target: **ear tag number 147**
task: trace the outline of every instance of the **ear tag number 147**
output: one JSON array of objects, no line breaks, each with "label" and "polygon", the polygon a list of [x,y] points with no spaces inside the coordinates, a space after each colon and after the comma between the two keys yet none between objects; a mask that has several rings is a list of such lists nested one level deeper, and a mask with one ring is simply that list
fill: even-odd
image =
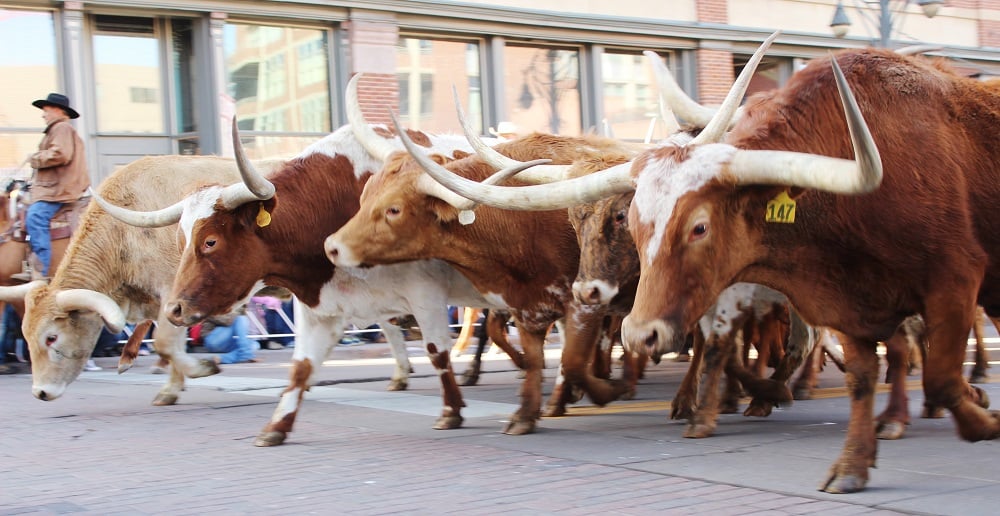
[{"label": "ear tag number 147", "polygon": [[795,200],[789,197],[787,191],[783,191],[767,203],[765,218],[766,222],[779,223],[794,223],[795,219],[796,205]]}]

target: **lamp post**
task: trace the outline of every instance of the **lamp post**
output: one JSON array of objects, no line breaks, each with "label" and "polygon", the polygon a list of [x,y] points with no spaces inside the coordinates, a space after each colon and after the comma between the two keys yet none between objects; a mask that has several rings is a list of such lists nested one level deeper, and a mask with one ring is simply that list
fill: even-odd
[{"label": "lamp post", "polygon": [[[867,4],[878,4],[879,12],[878,25],[879,37],[877,46],[887,48],[891,46],[891,36],[895,19],[909,4],[914,3],[920,6],[925,16],[932,19],[938,12],[944,0],[898,0],[899,5],[895,12],[893,12],[890,0],[862,0]],[[838,1],[830,26],[834,36],[840,38],[846,35],[851,24],[850,20],[847,15],[842,1]]]}]

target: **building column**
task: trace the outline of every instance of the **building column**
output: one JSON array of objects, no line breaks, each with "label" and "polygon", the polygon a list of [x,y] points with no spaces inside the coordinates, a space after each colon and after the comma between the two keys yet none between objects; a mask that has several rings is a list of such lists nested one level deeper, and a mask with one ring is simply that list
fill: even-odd
[{"label": "building column", "polygon": [[[88,166],[92,182],[98,170],[98,153],[90,136],[96,133],[97,117],[96,107],[93,101],[93,92],[87,91],[84,86],[87,82],[84,77],[85,61],[83,40],[84,26],[83,1],[64,1],[62,13],[62,54],[64,58],[62,72],[64,79],[64,93],[70,100],[73,105],[81,114],[81,126],[76,128],[87,152]],[[43,96],[48,92],[38,94]]]},{"label": "building column", "polygon": [[201,133],[215,135],[215,141],[202,142],[202,152],[210,152],[214,150],[216,154],[226,157],[234,157],[234,151],[231,134],[232,126],[236,112],[235,100],[229,95],[226,85],[226,66],[224,44],[224,30],[227,14],[223,12],[211,12],[209,16],[210,52],[210,66],[211,74],[210,81],[212,96],[216,101],[207,103],[208,107],[216,112],[216,116],[206,116],[202,119],[207,123],[212,123],[214,127],[205,129]]},{"label": "building column", "polygon": [[399,88],[396,70],[396,48],[398,40],[398,24],[393,16],[375,12],[352,10],[350,20],[342,24],[348,39],[351,75],[364,73],[358,85],[359,104],[368,122],[391,124],[390,112],[398,112],[399,102]]},{"label": "building column", "polygon": [[[696,52],[697,64],[697,80],[700,104],[713,105],[720,104],[726,97],[734,80],[732,52],[726,43],[703,40]],[[699,22],[708,23],[728,24],[728,0],[697,0],[697,14]]]}]

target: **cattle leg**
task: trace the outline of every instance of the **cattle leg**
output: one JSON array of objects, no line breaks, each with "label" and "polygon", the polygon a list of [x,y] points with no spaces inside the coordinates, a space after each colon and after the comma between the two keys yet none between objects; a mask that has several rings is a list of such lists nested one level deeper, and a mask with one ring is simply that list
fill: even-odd
[{"label": "cattle leg", "polygon": [[[793,374],[801,365],[812,350],[815,344],[815,333],[801,318],[793,308],[788,310],[788,320],[787,351],[783,352],[774,372],[769,379],[757,384],[750,390],[753,397],[748,407],[744,412],[744,416],[766,417],[770,414],[774,406],[792,402],[794,397],[787,385]],[[784,321],[776,317],[768,319],[769,327],[762,332],[771,340],[768,346],[780,348],[785,340]]]},{"label": "cattle leg", "polygon": [[687,335],[685,340],[691,343],[692,351],[692,358],[686,373],[671,404],[670,419],[692,419],[697,406],[698,386],[700,379],[701,367],[705,351],[705,341],[703,333],[699,329]]},{"label": "cattle leg", "polygon": [[[969,383],[982,383],[987,381],[988,377],[986,370],[989,366],[989,361],[985,346],[985,342],[984,321],[987,317],[982,307],[977,307],[977,313],[973,328],[976,340],[974,364],[969,376]],[[1000,331],[1000,325],[997,320],[990,318],[996,328]]]},{"label": "cattle leg", "polygon": [[123,348],[118,367],[118,372],[120,375],[132,367],[137,356],[143,340],[153,323],[151,318],[137,324],[132,334]]},{"label": "cattle leg", "polygon": [[[974,315],[972,300],[955,299],[957,293],[946,292],[927,300],[928,311],[925,315],[928,341],[928,357],[925,363],[923,380],[925,396],[932,404],[950,409],[957,425],[959,434],[963,439],[970,441],[991,440],[1000,437],[1000,413],[984,410],[990,405],[986,393],[977,387],[971,386],[962,375],[962,366],[966,355],[967,339]],[[939,308],[940,312],[932,311],[931,307]]]},{"label": "cattle leg", "polygon": [[289,374],[289,384],[280,395],[280,400],[270,420],[259,433],[254,442],[254,446],[263,447],[281,445],[292,430],[302,399],[313,383],[318,369],[326,359],[330,351],[343,335],[346,322],[344,318],[339,316],[327,317],[318,316],[311,310],[301,310],[296,313],[297,331],[296,345],[293,351],[292,362]]},{"label": "cattle leg", "polygon": [[465,307],[462,311],[463,315],[460,333],[453,346],[451,352],[456,357],[466,350],[475,332],[474,322],[479,318],[480,310],[469,307]]},{"label": "cattle leg", "polygon": [[908,396],[906,390],[906,373],[908,369],[909,342],[905,328],[902,324],[885,344],[886,348],[886,360],[888,364],[886,374],[886,382],[891,384],[889,403],[885,409],[876,419],[876,435],[878,439],[893,440],[901,438],[904,434],[906,425],[910,425],[910,417],[908,407]]},{"label": "cattle leg", "polygon": [[[477,347],[472,361],[469,366],[458,379],[459,386],[473,386],[477,384],[481,372],[482,360],[482,355],[486,347],[489,343],[489,338],[487,334],[486,325],[484,320],[484,324],[477,326],[473,332],[473,337],[477,338]],[[484,315],[489,318],[489,310],[483,310]],[[457,340],[455,345],[457,348],[459,343]],[[460,335],[459,340],[462,340]]]},{"label": "cattle leg", "polygon": [[388,391],[401,391],[408,389],[408,379],[412,369],[406,347],[405,337],[400,328],[394,324],[384,322],[379,325],[385,336],[395,362],[394,372],[386,389]]},{"label": "cattle leg", "polygon": [[716,428],[719,408],[719,386],[722,373],[736,349],[734,337],[731,333],[726,335],[715,335],[704,344],[704,384],[699,390],[699,403],[683,435],[687,438],[703,438],[711,436]]},{"label": "cattle leg", "polygon": [[842,339],[844,349],[846,373],[845,380],[850,402],[850,413],[845,442],[841,455],[833,465],[820,490],[831,493],[846,493],[863,490],[869,478],[868,469],[875,466],[877,446],[874,423],[874,394],[878,376],[879,364],[876,352],[876,343],[862,341],[845,335]]},{"label": "cattle leg", "polygon": [[544,364],[544,343],[545,337],[548,332],[548,325],[537,326],[532,328],[527,328],[519,323],[518,328],[522,348],[524,352],[523,358],[525,374],[520,391],[521,405],[504,429],[504,433],[510,435],[521,435],[533,432],[541,413],[542,391],[542,371]]},{"label": "cattle leg", "polygon": [[428,343],[426,348],[432,364],[435,368],[441,380],[442,388],[442,397],[444,405],[442,414],[434,425],[434,429],[451,429],[460,427],[464,419],[460,412],[462,407],[466,406],[463,399],[452,369],[448,349],[438,352],[435,343]]},{"label": "cattle leg", "polygon": [[155,396],[152,404],[156,406],[172,405],[176,403],[180,393],[184,388],[185,378],[195,378],[216,374],[221,371],[214,361],[207,359],[197,359],[186,353],[186,328],[173,326],[163,315],[157,320],[157,325],[154,335],[153,347],[161,358],[168,360],[172,365],[167,382]]},{"label": "cattle leg", "polygon": [[[587,397],[596,405],[602,406],[619,398],[627,392],[626,383],[616,380],[606,380],[598,378],[593,375],[590,367],[597,343],[603,334],[605,316],[603,312],[587,307],[582,309],[575,308],[568,311],[564,320],[572,322],[565,325],[563,336],[564,340],[561,358],[561,365],[565,381],[559,386],[563,389],[574,388],[582,388]],[[561,394],[558,400],[563,400],[570,394]]]}]

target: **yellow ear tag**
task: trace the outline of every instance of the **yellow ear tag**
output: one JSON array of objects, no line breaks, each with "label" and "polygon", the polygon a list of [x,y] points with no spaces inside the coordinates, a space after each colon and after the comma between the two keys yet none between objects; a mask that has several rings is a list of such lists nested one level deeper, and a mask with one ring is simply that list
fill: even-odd
[{"label": "yellow ear tag", "polygon": [[269,225],[271,221],[271,217],[268,211],[263,208],[263,203],[259,203],[259,211],[256,217],[256,222],[259,227],[265,227]]},{"label": "yellow ear tag", "polygon": [[787,191],[783,191],[773,199],[769,201],[767,205],[765,219],[767,222],[780,223],[794,223],[795,219],[796,204],[795,200],[789,197]]}]

